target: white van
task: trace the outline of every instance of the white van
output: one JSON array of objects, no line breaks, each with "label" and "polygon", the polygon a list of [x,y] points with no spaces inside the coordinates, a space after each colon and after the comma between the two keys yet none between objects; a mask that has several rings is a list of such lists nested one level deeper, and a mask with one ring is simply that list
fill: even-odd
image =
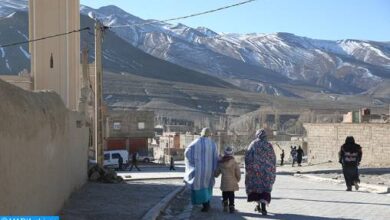
[{"label": "white van", "polygon": [[123,159],[123,165],[125,166],[129,162],[128,160],[129,154],[127,150],[112,150],[108,151],[104,151],[104,166],[106,167],[115,168],[119,168],[119,162],[118,164],[119,154]]}]

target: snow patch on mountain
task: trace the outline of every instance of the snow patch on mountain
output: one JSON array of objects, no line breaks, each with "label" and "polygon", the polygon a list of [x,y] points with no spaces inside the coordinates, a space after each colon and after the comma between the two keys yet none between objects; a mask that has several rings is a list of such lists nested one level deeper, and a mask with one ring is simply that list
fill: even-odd
[{"label": "snow patch on mountain", "polygon": [[6,61],[6,66],[8,70],[12,71],[10,66],[9,63],[8,59],[4,60]]},{"label": "snow patch on mountain", "polygon": [[24,39],[29,40],[29,38],[23,33],[19,30],[17,30],[17,34],[18,33],[24,37]]},{"label": "snow patch on mountain", "polygon": [[4,48],[0,47],[1,55],[2,58],[5,58],[5,54],[6,56]]},{"label": "snow patch on mountain", "polygon": [[22,46],[19,46],[20,51],[22,52],[27,59],[31,59],[29,58],[31,57],[29,53],[25,50],[24,49]]}]

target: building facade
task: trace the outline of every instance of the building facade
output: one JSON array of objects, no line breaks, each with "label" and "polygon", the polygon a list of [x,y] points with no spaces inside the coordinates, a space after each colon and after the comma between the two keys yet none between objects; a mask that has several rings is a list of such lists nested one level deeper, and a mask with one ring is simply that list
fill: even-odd
[{"label": "building facade", "polygon": [[141,155],[149,154],[148,144],[150,141],[150,139],[154,137],[154,111],[138,111],[126,110],[124,111],[110,111],[108,116],[106,120],[106,144],[105,149],[108,150],[124,149],[129,151],[131,153],[137,152]]}]

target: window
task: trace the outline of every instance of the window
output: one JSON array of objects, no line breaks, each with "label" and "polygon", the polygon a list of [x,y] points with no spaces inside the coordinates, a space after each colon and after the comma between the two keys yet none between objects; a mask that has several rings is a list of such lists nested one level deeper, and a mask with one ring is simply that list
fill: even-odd
[{"label": "window", "polygon": [[145,123],[143,122],[138,122],[138,129],[142,130],[145,129]]},{"label": "window", "polygon": [[119,153],[113,153],[112,156],[113,159],[119,159],[120,155]]},{"label": "window", "polygon": [[120,130],[121,128],[121,123],[119,122],[114,122],[113,125],[113,129],[116,130]]},{"label": "window", "polygon": [[106,153],[108,154],[104,154],[104,160],[110,160],[110,154]]},{"label": "window", "polygon": [[54,66],[53,55],[51,52],[50,61],[50,68],[53,68]]}]

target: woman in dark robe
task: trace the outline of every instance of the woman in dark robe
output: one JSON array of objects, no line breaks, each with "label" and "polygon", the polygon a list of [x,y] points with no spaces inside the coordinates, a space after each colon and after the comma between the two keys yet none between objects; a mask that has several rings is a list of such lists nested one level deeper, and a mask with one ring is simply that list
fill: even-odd
[{"label": "woman in dark robe", "polygon": [[339,161],[342,165],[345,182],[347,187],[347,191],[351,191],[352,189],[352,185],[354,185],[356,190],[358,190],[360,181],[359,178],[358,165],[359,167],[362,157],[362,150],[360,145],[356,144],[354,139],[352,136],[348,136],[345,141],[345,142],[341,147],[339,154]]}]

